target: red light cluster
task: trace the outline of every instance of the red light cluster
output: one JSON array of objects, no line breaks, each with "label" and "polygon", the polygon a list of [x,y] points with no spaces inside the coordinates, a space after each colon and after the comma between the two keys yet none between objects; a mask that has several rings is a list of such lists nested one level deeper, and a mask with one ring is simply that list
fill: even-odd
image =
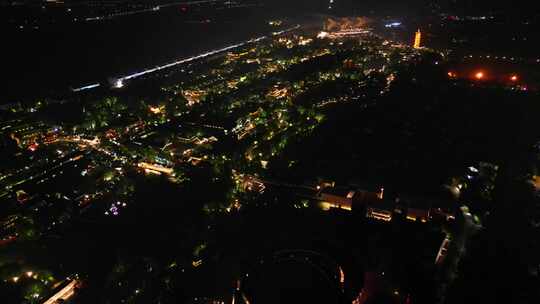
[{"label": "red light cluster", "polygon": [[[476,70],[471,76],[471,78],[477,81],[481,81],[490,78],[488,74],[485,71],[481,70]],[[509,74],[511,75],[507,76],[509,78],[504,77],[504,79],[506,79],[511,82],[516,83],[520,80],[520,78],[518,74]],[[447,74],[449,78],[457,78],[458,74],[457,73],[453,71],[449,71]]]}]

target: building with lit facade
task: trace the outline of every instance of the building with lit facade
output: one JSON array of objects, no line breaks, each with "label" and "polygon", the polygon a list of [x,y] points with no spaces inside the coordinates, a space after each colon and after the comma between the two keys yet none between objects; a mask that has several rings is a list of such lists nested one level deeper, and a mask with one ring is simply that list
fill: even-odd
[{"label": "building with lit facade", "polygon": [[418,30],[415,34],[414,45],[412,46],[416,49],[420,48],[421,46],[422,38],[422,34],[420,30],[418,28]]},{"label": "building with lit facade", "polygon": [[363,209],[366,205],[379,203],[382,199],[382,188],[380,192],[373,192],[362,190],[353,190],[346,188],[339,188],[329,187],[321,190],[317,195],[316,199],[320,202],[319,205],[323,210],[337,209],[341,209],[349,211]]}]

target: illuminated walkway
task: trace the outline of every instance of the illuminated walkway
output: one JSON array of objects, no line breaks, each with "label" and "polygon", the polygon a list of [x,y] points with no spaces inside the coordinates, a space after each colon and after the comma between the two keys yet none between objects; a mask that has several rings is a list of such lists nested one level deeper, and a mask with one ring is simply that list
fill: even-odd
[{"label": "illuminated walkway", "polygon": [[56,304],[58,300],[62,300],[66,301],[67,300],[72,296],[74,295],[76,286],[78,282],[77,280],[73,280],[66,286],[42,304]]}]

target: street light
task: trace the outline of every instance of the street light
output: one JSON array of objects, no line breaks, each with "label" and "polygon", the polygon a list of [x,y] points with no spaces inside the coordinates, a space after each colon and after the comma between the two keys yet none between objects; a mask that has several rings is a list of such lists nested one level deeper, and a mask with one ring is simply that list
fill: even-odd
[{"label": "street light", "polygon": [[510,78],[510,80],[514,82],[518,81],[519,77],[516,75],[512,75]]}]

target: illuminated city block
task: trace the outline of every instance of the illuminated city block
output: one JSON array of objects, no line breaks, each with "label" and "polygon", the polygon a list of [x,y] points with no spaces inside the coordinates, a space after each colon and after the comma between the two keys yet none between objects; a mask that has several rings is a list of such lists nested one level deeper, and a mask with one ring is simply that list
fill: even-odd
[{"label": "illuminated city block", "polygon": [[365,17],[345,17],[341,18],[328,18],[324,23],[324,31],[331,32],[335,32],[351,30],[365,29],[371,22],[372,24],[372,19]]}]

